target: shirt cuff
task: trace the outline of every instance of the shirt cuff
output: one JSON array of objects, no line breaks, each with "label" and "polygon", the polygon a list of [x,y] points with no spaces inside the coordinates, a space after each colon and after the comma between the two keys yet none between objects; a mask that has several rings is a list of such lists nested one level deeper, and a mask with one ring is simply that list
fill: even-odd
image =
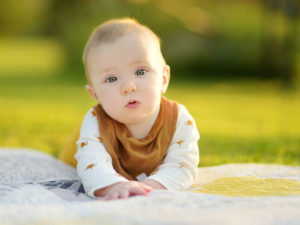
[{"label": "shirt cuff", "polygon": [[155,174],[150,176],[146,179],[152,179],[160,183],[169,191],[179,191],[181,190],[181,186],[169,180],[171,179],[160,175],[158,175]]}]

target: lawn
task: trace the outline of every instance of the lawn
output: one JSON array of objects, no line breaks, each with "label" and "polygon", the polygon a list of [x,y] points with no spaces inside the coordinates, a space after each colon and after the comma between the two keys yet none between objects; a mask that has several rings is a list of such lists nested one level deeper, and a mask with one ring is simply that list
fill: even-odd
[{"label": "lawn", "polygon": [[[225,163],[236,163],[249,162],[272,163],[295,165],[300,165],[300,90],[289,91],[282,89],[277,82],[241,81],[224,82],[220,81],[172,82],[167,93],[168,98],[175,99],[186,106],[195,119],[201,136],[199,143],[200,155],[200,166],[207,166]],[[71,77],[62,79],[49,76],[37,77],[39,76],[5,77],[0,77],[0,146],[10,146],[34,148],[48,153],[57,156],[70,134],[80,123],[88,109],[95,104],[84,88],[84,82],[74,81]]]}]

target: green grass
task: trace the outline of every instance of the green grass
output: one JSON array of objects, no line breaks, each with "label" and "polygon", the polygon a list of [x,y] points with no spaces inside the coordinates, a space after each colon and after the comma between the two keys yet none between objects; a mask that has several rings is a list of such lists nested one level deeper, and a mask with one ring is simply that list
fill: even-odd
[{"label": "green grass", "polygon": [[41,76],[46,73],[52,72],[63,66],[65,61],[65,56],[62,48],[56,40],[48,38],[49,39],[35,38],[20,38],[4,37],[0,36],[0,73],[18,77],[23,75],[27,75],[29,74],[35,76]]},{"label": "green grass", "polygon": [[[172,82],[167,93],[168,97],[184,104],[195,118],[201,137],[199,142],[200,156],[200,166],[218,165],[224,163],[259,162],[264,163],[274,163],[294,165],[300,165],[300,94],[298,90],[290,91],[284,90],[275,82],[204,82],[198,81],[191,83]],[[80,123],[87,110],[95,104],[84,88],[85,82],[74,81],[70,78],[66,79],[58,79],[54,77],[46,76],[39,78],[35,76],[6,78],[0,76],[0,145],[34,148],[56,156],[64,144],[68,136]]]},{"label": "green grass", "polygon": [[171,88],[169,93],[172,98],[177,99],[186,105],[195,118],[201,137],[199,144],[200,152],[200,165],[204,166],[235,162],[254,162],[275,163],[297,165],[300,163],[300,93],[297,91],[289,91],[281,89],[280,85],[275,82],[270,83],[254,82],[219,82],[203,83],[188,84],[175,84],[173,89]]}]

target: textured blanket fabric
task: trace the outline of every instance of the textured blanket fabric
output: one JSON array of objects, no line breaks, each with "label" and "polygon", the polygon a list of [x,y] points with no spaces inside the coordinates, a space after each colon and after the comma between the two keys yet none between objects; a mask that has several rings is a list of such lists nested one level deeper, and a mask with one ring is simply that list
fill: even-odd
[{"label": "textured blanket fabric", "polygon": [[205,168],[200,168],[196,184],[189,191],[181,192],[157,191],[151,193],[146,197],[134,197],[124,200],[119,200],[107,202],[91,199],[85,195],[81,183],[78,178],[75,169],[46,154],[37,151],[26,149],[0,148],[0,218],[1,224],[142,224],[159,224],[163,225],[172,224],[243,224],[247,225],[290,224],[300,224],[300,167],[295,167],[275,165],[245,164],[234,164]]}]

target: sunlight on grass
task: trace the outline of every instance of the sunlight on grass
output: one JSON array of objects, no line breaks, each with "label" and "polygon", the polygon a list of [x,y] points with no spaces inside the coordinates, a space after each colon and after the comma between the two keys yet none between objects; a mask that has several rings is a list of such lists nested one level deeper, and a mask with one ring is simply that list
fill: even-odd
[{"label": "sunlight on grass", "polygon": [[[175,83],[170,85],[167,96],[184,104],[195,118],[201,137],[199,144],[200,152],[200,165],[205,166],[236,162],[259,162],[276,163],[296,165],[300,163],[299,151],[300,147],[300,131],[299,127],[300,103],[300,91],[284,91],[275,83],[225,83]],[[28,79],[14,83],[13,79],[0,81],[0,146],[18,146],[34,148],[56,155],[61,149],[70,133],[79,125],[85,114],[95,103],[84,89],[84,83],[80,84],[67,81],[58,82],[50,79],[42,81],[35,81]]]},{"label": "sunlight on grass", "polygon": [[191,85],[178,85],[170,89],[168,94],[172,98],[187,105],[189,109],[194,116],[198,125],[200,131],[203,130],[207,133],[212,134],[217,134],[226,136],[250,138],[255,137],[271,137],[275,135],[287,135],[300,137],[300,130],[298,126],[294,126],[299,122],[300,108],[300,94],[281,91],[280,88],[274,88],[274,84],[245,84],[229,84],[218,84],[206,86],[202,84]]}]

